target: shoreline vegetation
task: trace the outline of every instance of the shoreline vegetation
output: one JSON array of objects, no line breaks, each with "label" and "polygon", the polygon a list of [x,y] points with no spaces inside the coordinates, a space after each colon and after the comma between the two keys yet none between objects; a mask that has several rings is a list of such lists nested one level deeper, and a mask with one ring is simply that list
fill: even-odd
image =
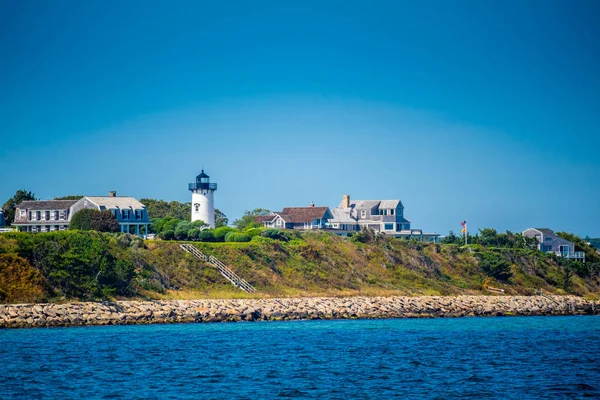
[{"label": "shoreline vegetation", "polygon": [[600,302],[587,300],[574,296],[462,296],[445,296],[395,297],[369,297],[323,298],[235,299],[148,301],[134,301],[33,304],[0,305],[0,328],[17,328],[149,324],[217,322],[309,320],[456,317],[485,316],[523,316],[600,315]]},{"label": "shoreline vegetation", "polygon": [[0,235],[0,303],[46,303],[80,301],[153,300],[191,300],[207,298],[282,298],[357,296],[444,296],[493,294],[490,289],[502,290],[505,295],[533,295],[542,289],[553,295],[575,295],[590,299],[600,299],[600,256],[593,250],[586,251],[586,263],[576,262],[530,248],[519,235],[499,234],[492,230],[486,230],[477,243],[466,246],[454,243],[430,244],[386,237],[365,230],[348,239],[324,232],[297,232],[253,228],[250,242],[187,242],[206,254],[217,258],[258,290],[256,294],[248,294],[232,286],[212,265],[197,259],[180,248],[180,241],[145,240],[129,234],[74,230],[32,234],[21,232],[11,232]]}]

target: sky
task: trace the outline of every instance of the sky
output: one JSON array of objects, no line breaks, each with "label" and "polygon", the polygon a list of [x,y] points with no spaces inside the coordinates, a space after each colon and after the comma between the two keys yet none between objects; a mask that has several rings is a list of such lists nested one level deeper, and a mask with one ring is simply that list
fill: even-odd
[{"label": "sky", "polygon": [[0,199],[2,203],[20,189],[31,190],[41,199],[74,194],[106,195],[109,190],[138,198],[191,201],[188,185],[203,168],[218,185],[214,204],[233,221],[248,209],[315,205],[337,206],[345,193],[353,199],[401,199],[413,228],[444,234],[460,231],[460,222],[467,219],[470,232],[486,227],[517,232],[535,226],[600,238],[600,23],[600,4],[596,1],[326,1],[186,2],[126,1],[36,1],[0,1]]}]

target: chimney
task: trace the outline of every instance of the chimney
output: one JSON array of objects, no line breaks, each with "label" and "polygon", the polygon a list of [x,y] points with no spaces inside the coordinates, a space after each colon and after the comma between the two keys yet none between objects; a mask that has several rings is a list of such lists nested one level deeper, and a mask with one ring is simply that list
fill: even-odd
[{"label": "chimney", "polygon": [[344,208],[349,208],[350,206],[350,196],[348,195],[344,195],[343,197],[341,206]]},{"label": "chimney", "polygon": [[311,202],[310,205],[311,208],[315,207],[314,206],[314,202]]},{"label": "chimney", "polygon": [[116,191],[109,191],[109,197],[116,197]]}]

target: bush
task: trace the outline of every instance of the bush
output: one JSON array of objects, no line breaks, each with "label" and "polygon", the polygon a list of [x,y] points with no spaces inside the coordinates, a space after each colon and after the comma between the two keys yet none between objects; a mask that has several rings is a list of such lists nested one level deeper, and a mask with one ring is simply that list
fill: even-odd
[{"label": "bush", "polygon": [[252,238],[248,235],[244,233],[235,232],[231,232],[226,235],[226,242],[250,242]]},{"label": "bush", "polygon": [[178,226],[174,233],[176,241],[177,240],[187,240],[188,238],[188,229],[185,229],[188,227],[182,226]]},{"label": "bush", "polygon": [[202,231],[201,231],[198,229],[191,229],[188,233],[188,239],[194,241],[199,240],[200,236]]},{"label": "bush", "polygon": [[268,228],[261,232],[261,236],[275,240],[278,240],[288,242],[290,239],[290,235],[286,232],[282,230],[272,228]]},{"label": "bush", "polygon": [[213,242],[214,240],[214,236],[213,231],[209,230],[204,230],[199,232],[199,240],[203,242]]},{"label": "bush", "polygon": [[260,234],[262,230],[261,228],[250,228],[246,230],[245,229],[244,233],[251,237],[252,237],[256,236]]},{"label": "bush", "polygon": [[71,218],[69,225],[69,230],[81,230],[86,231],[93,230],[92,220],[95,211],[96,210],[92,209],[85,208],[81,210],[76,212]]},{"label": "bush", "polygon": [[233,228],[229,227],[218,227],[220,228],[216,228],[213,232],[214,237],[214,241],[221,242],[225,241],[225,237],[227,233],[237,231]]},{"label": "bush", "polygon": [[175,232],[172,230],[168,230],[159,234],[159,238],[165,240],[173,240],[175,237]]},{"label": "bush", "polygon": [[117,220],[110,210],[103,210],[101,211],[97,210],[93,210],[92,217],[92,229],[101,232],[106,232],[115,233],[120,231],[120,226]]},{"label": "bush", "polygon": [[229,240],[232,236],[233,235],[237,233],[238,232],[230,231],[228,232],[224,235],[224,241],[227,242],[233,241],[234,240]]},{"label": "bush", "polygon": [[504,256],[493,253],[485,252],[477,254],[480,260],[479,265],[482,271],[487,275],[495,278],[501,281],[506,281],[512,277],[512,274],[509,261]]}]

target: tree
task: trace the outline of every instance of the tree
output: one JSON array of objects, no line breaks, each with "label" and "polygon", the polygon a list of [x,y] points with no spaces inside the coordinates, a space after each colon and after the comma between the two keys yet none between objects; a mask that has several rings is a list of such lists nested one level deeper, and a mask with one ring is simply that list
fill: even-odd
[{"label": "tree", "polygon": [[101,211],[97,210],[93,210],[92,218],[91,222],[93,230],[104,232],[120,232],[120,227],[118,222],[110,210],[103,210]]},{"label": "tree", "polygon": [[95,210],[93,209],[85,208],[79,211],[78,211],[73,215],[69,224],[69,230],[94,230],[92,222]]},{"label": "tree", "polygon": [[240,219],[236,219],[233,223],[236,228],[240,230],[244,230],[251,227],[260,227],[260,224],[256,223],[255,217],[260,216],[268,215],[272,212],[270,210],[261,208],[257,208],[251,211],[246,210]]},{"label": "tree", "polygon": [[35,195],[31,191],[21,190],[17,190],[14,196],[10,198],[6,201],[2,207],[6,221],[8,225],[12,224],[14,221],[16,208],[21,202],[31,200],[36,200]]},{"label": "tree", "polygon": [[161,219],[167,217],[176,218],[182,220],[189,221],[191,218],[191,203],[182,203],[178,201],[174,201],[168,202],[163,200],[159,200],[146,198],[142,198],[140,201],[145,205],[149,218],[153,219],[157,218]]},{"label": "tree", "polygon": [[217,228],[227,226],[229,220],[228,219],[226,215],[218,209],[214,209],[215,215],[215,228]]}]

